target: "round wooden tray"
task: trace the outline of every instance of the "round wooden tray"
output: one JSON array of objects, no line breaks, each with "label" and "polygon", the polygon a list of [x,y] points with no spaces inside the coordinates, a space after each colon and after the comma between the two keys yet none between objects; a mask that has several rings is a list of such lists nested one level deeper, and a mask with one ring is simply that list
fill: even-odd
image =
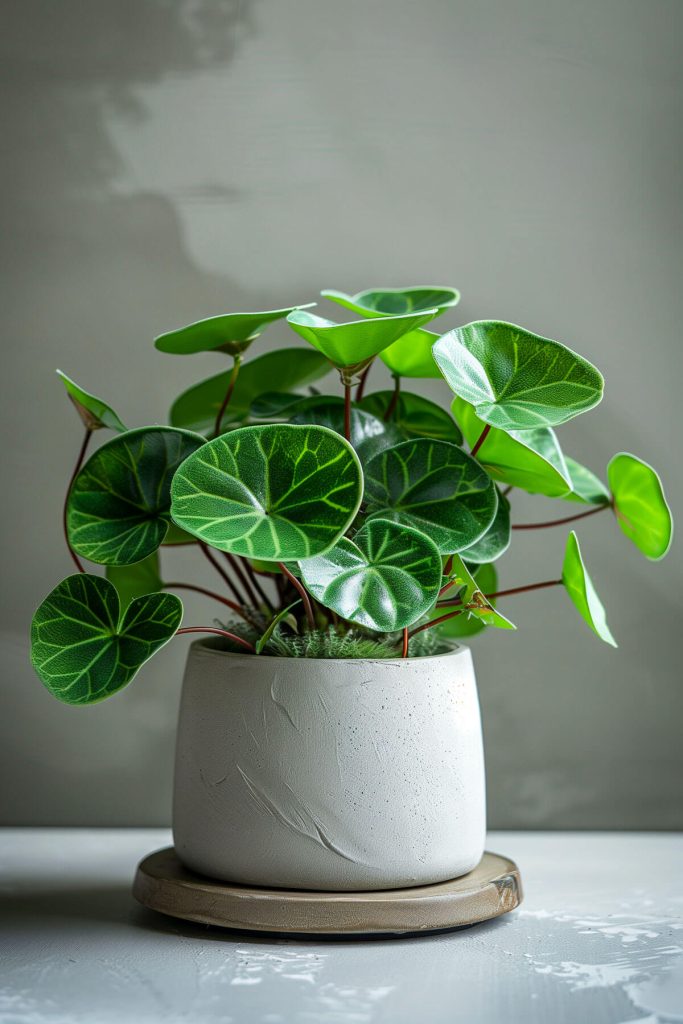
[{"label": "round wooden tray", "polygon": [[169,847],[149,855],[138,866],[133,889],[134,897],[146,907],[176,918],[242,931],[264,932],[280,935],[407,935],[457,928],[488,920],[513,910],[523,900],[519,870],[512,860],[487,851],[478,866],[465,876],[433,885],[391,890],[359,892],[332,892],[258,888],[221,882],[192,873],[181,864],[173,848]]}]

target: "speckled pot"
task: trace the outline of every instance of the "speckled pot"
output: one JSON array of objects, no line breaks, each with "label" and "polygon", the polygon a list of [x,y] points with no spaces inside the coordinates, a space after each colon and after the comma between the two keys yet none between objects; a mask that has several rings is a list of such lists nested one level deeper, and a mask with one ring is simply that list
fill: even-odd
[{"label": "speckled pot", "polygon": [[214,641],[200,640],[190,648],[182,695],[177,744],[174,808],[174,841],[179,858],[192,870],[226,881],[269,887],[333,890],[374,890],[434,883],[465,874],[479,862],[484,849],[485,821],[484,767],[479,709],[470,650],[464,646],[443,656],[401,660],[319,660],[244,656],[223,652]]}]

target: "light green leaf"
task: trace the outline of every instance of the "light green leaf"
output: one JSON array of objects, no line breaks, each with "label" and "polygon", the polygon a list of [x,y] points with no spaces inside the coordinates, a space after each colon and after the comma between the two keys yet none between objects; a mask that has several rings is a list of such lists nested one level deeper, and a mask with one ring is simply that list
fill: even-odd
[{"label": "light green leaf", "polygon": [[48,690],[60,701],[73,705],[93,704],[113,695],[129,683],[143,664],[173,637],[182,620],[182,602],[174,595],[157,593],[134,599],[121,617],[119,598],[112,583],[98,576],[82,573],[65,578],[44,600],[35,613],[31,629],[31,661],[38,675]]},{"label": "light green leaf", "polygon": [[[555,434],[549,427],[523,431],[503,431],[492,427],[477,454],[477,459],[487,470],[492,477],[500,482],[520,488],[531,493],[537,493],[552,497],[564,497],[571,486],[569,473]],[[474,446],[485,427],[484,422],[477,417],[472,406],[457,397],[451,407],[470,447]]]},{"label": "light green leaf", "polygon": [[295,310],[309,308],[316,303],[311,303],[304,305],[259,312],[225,314],[207,318],[159,335],[155,340],[155,347],[162,352],[174,354],[191,354],[207,351],[222,351],[232,355],[239,355],[261,334],[270,323],[283,319]]},{"label": "light green leaf", "polygon": [[570,457],[566,455],[564,458],[571,482],[572,490],[563,496],[567,500],[595,505],[610,504],[610,495],[608,490],[599,478],[586,467],[580,464]]},{"label": "light green leaf", "polygon": [[297,310],[286,318],[292,329],[327,357],[334,366],[345,371],[344,378],[347,383],[351,383],[357,374],[378,354],[402,336],[426,323],[434,317],[435,310],[392,317],[379,317],[338,324],[302,310]]},{"label": "light green leaf", "polygon": [[67,522],[70,543],[77,554],[99,564],[126,565],[139,561],[156,550],[166,537],[170,521],[170,487],[174,473],[185,458],[203,444],[203,438],[186,431],[157,426],[139,428],[113,438],[94,453],[76,477],[68,499]]},{"label": "light green leaf", "polygon": [[583,562],[577,537],[573,530],[568,536],[562,574],[562,581],[573,603],[583,618],[600,639],[613,646],[617,645],[607,625],[605,612]]},{"label": "light green leaf", "polygon": [[389,632],[409,626],[423,615],[436,600],[441,582],[441,557],[434,543],[424,533],[380,518],[368,521],[351,540],[343,536],[333,548],[318,557],[300,561],[299,565],[303,581],[314,598],[346,619],[373,630]]},{"label": "light green leaf", "polygon": [[125,432],[126,428],[116,413],[107,403],[86,391],[60,370],[56,370],[66,389],[68,395],[86,428],[92,430],[107,428],[119,432]]},{"label": "light green leaf", "polygon": [[[508,630],[516,630],[516,626],[496,609],[493,604],[482,591],[482,586],[489,581],[484,573],[476,577],[471,574],[461,557],[456,555],[453,559],[452,568],[449,578],[455,581],[455,585],[450,592],[453,596],[453,601],[457,598],[462,602],[463,614],[456,616],[437,627],[443,633],[446,626],[460,619],[466,620],[459,627],[464,630],[468,616],[485,625]],[[442,614],[447,612],[448,608],[436,609]],[[453,636],[457,634],[451,631],[448,635]],[[468,635],[462,631],[459,635]],[[459,629],[454,625],[452,629]]]},{"label": "light green leaf", "polygon": [[435,315],[440,315],[448,308],[456,305],[460,299],[460,294],[456,289],[440,286],[411,286],[404,288],[380,288],[368,289],[352,295],[331,289],[321,291],[321,296],[361,315],[369,317],[401,315],[429,310],[436,310]]},{"label": "light green leaf", "polygon": [[117,566],[110,565],[106,567],[105,576],[116,588],[122,609],[126,609],[133,599],[149,594],[160,592],[163,588],[163,582],[160,576],[158,551],[154,552],[138,562],[129,565]]},{"label": "light green leaf", "polygon": [[[468,612],[463,612],[434,627],[440,635],[453,639],[475,636],[486,628],[486,624],[482,617]],[[482,594],[495,593],[498,588],[496,567],[490,563],[472,567],[472,573],[477,587]],[[433,619],[447,612],[449,608],[443,607],[439,609],[435,608],[429,613],[429,618]],[[458,595],[455,588],[446,594],[452,594],[453,600]],[[495,608],[495,599],[491,600],[487,599],[489,604]]]},{"label": "light green leaf", "polygon": [[447,554],[469,547],[484,534],[492,523],[497,509],[497,496],[493,481],[478,463],[456,446],[442,441],[414,439],[384,450],[369,461],[366,468],[365,499],[369,515],[411,526],[425,533],[434,541],[441,552]]},{"label": "light green leaf", "polygon": [[407,378],[440,379],[441,373],[433,357],[432,348],[439,335],[424,329],[419,329],[404,336],[382,351],[379,356],[393,375]]},{"label": "light green leaf", "polygon": [[[224,416],[223,427],[245,421],[256,398],[271,389],[274,383],[284,391],[300,389],[320,379],[330,372],[329,361],[318,352],[307,348],[288,347],[268,353],[242,364],[231,399]],[[201,432],[213,431],[218,411],[224,399],[231,370],[207,379],[185,391],[175,401],[170,412],[170,422],[174,426]]]},{"label": "light green leaf", "polygon": [[559,343],[536,335],[514,325],[498,321],[478,321],[444,334],[434,345],[433,355],[445,379],[457,396],[472,404],[478,417],[493,426],[506,430],[525,430],[556,426],[593,407],[601,401],[604,382],[600,373],[591,363]]},{"label": "light green leaf", "polygon": [[242,427],[209,442],[187,460],[175,475],[172,490],[172,517],[178,525],[214,547],[252,558],[283,561],[297,560],[319,554],[331,547],[347,529],[357,513],[362,493],[362,474],[357,455],[343,437],[324,427],[281,424]]},{"label": "light green leaf", "polygon": [[498,492],[498,507],[492,524],[484,535],[472,545],[461,552],[463,558],[469,563],[479,564],[494,562],[508,549],[511,539],[510,504],[505,496]]},{"label": "light green leaf", "polygon": [[[391,416],[391,422],[395,424],[406,439],[425,437],[430,439],[447,441],[460,446],[463,440],[462,433],[449,413],[433,402],[419,395],[401,390],[394,412]],[[358,407],[366,410],[379,419],[383,420],[394,393],[390,390],[370,393],[358,403]]]},{"label": "light green leaf", "polygon": [[282,609],[274,616],[264,632],[256,642],[255,646],[257,654],[261,654],[271,637],[274,631],[279,624],[286,619],[292,609],[302,602],[300,598],[288,606]]},{"label": "light green leaf", "polygon": [[659,474],[648,464],[630,453],[619,453],[612,458],[607,468],[608,481],[612,492],[617,520],[622,531],[646,557],[652,560],[659,560],[665,556],[671,544],[673,533],[672,515],[665,496]]}]

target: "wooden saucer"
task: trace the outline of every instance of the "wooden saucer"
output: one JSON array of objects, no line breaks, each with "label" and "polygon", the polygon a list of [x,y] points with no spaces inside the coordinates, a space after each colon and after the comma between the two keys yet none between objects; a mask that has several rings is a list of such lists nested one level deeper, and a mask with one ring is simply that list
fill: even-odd
[{"label": "wooden saucer", "polygon": [[513,910],[523,900],[519,870],[512,860],[487,851],[478,866],[465,876],[433,885],[391,890],[359,892],[330,892],[258,888],[222,882],[191,873],[181,863],[170,846],[147,856],[138,866],[132,894],[144,906],[167,915],[190,921],[243,931],[263,932],[281,935],[402,935],[458,928],[491,919]]}]

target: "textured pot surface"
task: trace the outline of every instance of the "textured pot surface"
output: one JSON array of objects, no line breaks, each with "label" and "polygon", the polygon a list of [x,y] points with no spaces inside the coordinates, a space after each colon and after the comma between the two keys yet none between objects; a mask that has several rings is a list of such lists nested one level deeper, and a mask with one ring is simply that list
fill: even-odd
[{"label": "textured pot surface", "polygon": [[479,862],[484,848],[485,824],[484,767],[479,709],[470,651],[464,646],[447,655],[426,658],[367,661],[270,658],[226,653],[204,639],[191,646],[183,688],[177,743],[174,807],[174,839],[178,856],[194,871],[233,882],[272,887],[335,890],[370,890],[427,884],[463,875]]}]

